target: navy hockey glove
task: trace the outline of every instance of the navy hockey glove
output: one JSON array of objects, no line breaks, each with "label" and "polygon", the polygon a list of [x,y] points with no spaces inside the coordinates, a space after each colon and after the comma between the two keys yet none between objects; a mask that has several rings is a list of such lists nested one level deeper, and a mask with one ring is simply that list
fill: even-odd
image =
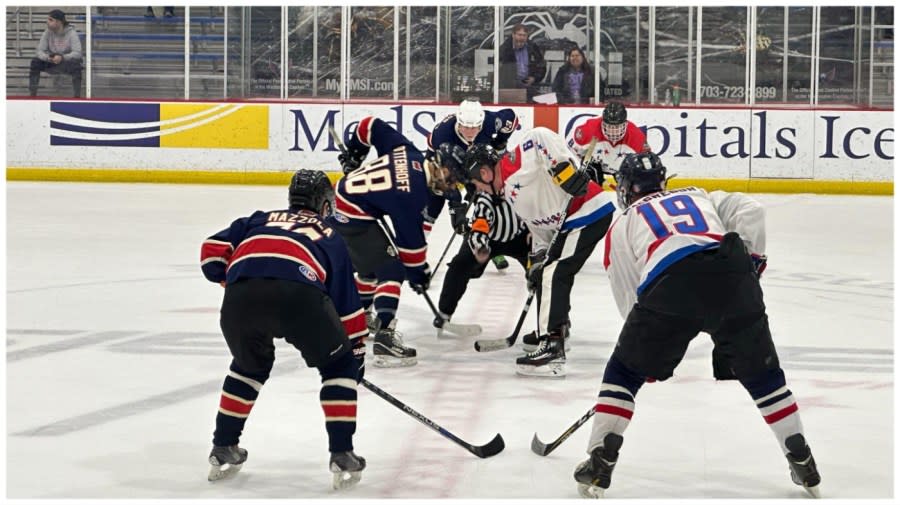
[{"label": "navy hockey glove", "polygon": [[753,262],[754,268],[758,278],[760,277],[767,266],[767,255],[760,255],[752,254],[751,258]]},{"label": "navy hockey glove", "polygon": [[542,283],[543,274],[546,257],[546,250],[539,250],[539,251],[529,254],[528,261],[528,268],[526,273],[527,287],[528,291],[535,291]]},{"label": "navy hockey glove", "polygon": [[352,354],[358,365],[357,383],[361,382],[364,376],[365,370],[365,353],[366,355],[365,336],[361,337],[358,337],[351,340],[352,348]]},{"label": "navy hockey glove", "polygon": [[466,213],[468,208],[467,204],[463,202],[448,202],[449,212],[452,227],[455,233],[463,236],[468,230],[468,225],[466,217]]},{"label": "navy hockey glove", "polygon": [[551,170],[553,182],[566,192],[574,197],[582,196],[586,194],[590,178],[584,171],[577,170],[570,162],[565,161],[555,165]]},{"label": "navy hockey glove", "polygon": [[431,271],[430,267],[426,262],[424,266],[420,267],[410,268],[406,269],[407,279],[411,288],[418,294],[424,293],[428,288],[430,284],[430,275]]}]

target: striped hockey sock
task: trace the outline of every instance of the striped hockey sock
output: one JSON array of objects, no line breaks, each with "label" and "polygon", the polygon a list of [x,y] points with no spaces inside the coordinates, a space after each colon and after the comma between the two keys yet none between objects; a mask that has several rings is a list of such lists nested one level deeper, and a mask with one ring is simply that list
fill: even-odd
[{"label": "striped hockey sock", "polygon": [[357,402],[357,384],[356,379],[357,365],[352,353],[348,352],[334,363],[320,369],[322,380],[322,386],[320,392],[320,401],[325,417],[325,424],[329,440],[329,451],[333,453],[353,450],[352,438],[356,428]]},{"label": "striped hockey sock", "polygon": [[229,446],[238,444],[245,423],[263,385],[268,378],[268,374],[264,375],[254,375],[244,372],[232,361],[229,372],[224,381],[220,398],[220,403],[216,419],[216,427],[213,440],[214,446]]},{"label": "striped hockey sock", "polygon": [[377,279],[373,278],[365,278],[361,277],[357,274],[355,282],[364,311],[367,310],[372,305],[377,285]]},{"label": "striped hockey sock", "polygon": [[782,450],[786,455],[789,451],[785,444],[786,439],[795,434],[802,434],[803,430],[797,404],[791,391],[787,388],[783,370],[780,368],[766,372],[762,375],[749,380],[741,380],[742,384],[752,397],[766,422],[774,433]]},{"label": "striped hockey sock", "polygon": [[630,422],[633,415],[635,404],[634,398],[646,379],[642,376],[629,369],[613,355],[607,364],[597,402],[595,406],[595,415],[588,450],[589,454],[596,447],[602,446],[606,434],[611,433],[622,435]]}]

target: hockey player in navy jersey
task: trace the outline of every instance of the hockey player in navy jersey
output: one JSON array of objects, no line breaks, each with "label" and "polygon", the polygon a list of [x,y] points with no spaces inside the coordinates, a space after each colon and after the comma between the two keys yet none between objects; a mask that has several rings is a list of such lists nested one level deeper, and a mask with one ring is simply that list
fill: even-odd
[{"label": "hockey player in navy jersey", "polygon": [[[347,143],[347,152],[339,156],[346,175],[336,184],[336,211],[330,221],[347,242],[354,267],[357,272],[357,283],[364,306],[373,305],[378,319],[374,323],[375,338],[373,346],[374,364],[379,367],[411,366],[417,363],[417,350],[405,345],[396,329],[396,315],[403,279],[418,293],[428,288],[430,273],[426,260],[427,247],[423,227],[423,211],[431,194],[439,194],[456,187],[455,169],[463,162],[464,150],[449,143],[440,145],[432,158],[426,159],[413,143],[383,120],[369,116],[362,119]],[[394,229],[389,237],[383,227],[384,217],[389,217]],[[372,147],[376,150],[376,158],[362,164]]]},{"label": "hockey player in navy jersey", "polygon": [[759,277],[766,265],[764,209],[758,202],[740,193],[710,192],[694,187],[666,191],[666,169],[654,153],[626,155],[616,176],[618,198],[623,211],[608,230],[604,258],[613,294],[625,322],[604,372],[587,453],[591,456],[577,467],[574,475],[581,496],[601,498],[610,485],[624,434],[635,410],[635,397],[646,380],[665,380],[672,376],[692,339],[701,331],[710,334],[714,342],[713,369],[716,380],[736,380],[748,391],[788,461],[792,480],[817,498],[820,476],[803,432],[797,404],[786,382],[770,332]]},{"label": "hockey player in navy jersey", "polygon": [[537,296],[540,315],[536,350],[517,359],[517,374],[563,378],[566,374],[566,356],[564,346],[569,334],[570,299],[575,277],[606,232],[615,209],[613,194],[597,184],[583,171],[560,135],[544,127],[537,127],[524,134],[517,146],[502,155],[487,146],[477,146],[468,152],[463,176],[469,177],[478,189],[496,195],[502,195],[531,232],[530,265],[527,278]]},{"label": "hockey player in navy jersey", "polygon": [[201,248],[201,269],[207,280],[223,285],[225,289],[220,315],[220,326],[233,359],[223,384],[209,461],[211,467],[208,480],[215,481],[237,473],[247,458],[247,451],[239,446],[239,439],[261,389],[269,377],[275,360],[274,338],[283,338],[299,350],[307,366],[318,368],[322,382],[320,397],[329,441],[330,465],[336,490],[358,482],[367,462],[353,452],[353,435],[356,429],[357,384],[364,374],[365,338],[368,334],[364,313],[354,283],[350,258],[344,241],[323,219],[333,208],[334,192],[327,176],[321,171],[299,170],[293,175],[289,189],[289,208],[267,212],[259,211],[234,221],[230,226],[205,240]]},{"label": "hockey player in navy jersey", "polygon": [[[436,147],[446,142],[459,146],[465,150],[476,144],[488,145],[500,152],[504,151],[510,137],[518,126],[518,118],[514,111],[509,108],[492,111],[485,111],[480,102],[474,98],[466,98],[460,104],[456,113],[447,115],[443,120],[436,124],[428,138],[428,155],[433,155]],[[462,199],[459,190],[451,191],[442,196],[435,195],[430,198],[425,217],[426,238],[447,200],[450,211],[450,216],[455,228],[459,228],[464,222],[468,207],[471,203],[475,192],[467,188],[466,201]],[[491,258],[497,269],[502,270],[508,267],[508,261],[500,254]]]}]

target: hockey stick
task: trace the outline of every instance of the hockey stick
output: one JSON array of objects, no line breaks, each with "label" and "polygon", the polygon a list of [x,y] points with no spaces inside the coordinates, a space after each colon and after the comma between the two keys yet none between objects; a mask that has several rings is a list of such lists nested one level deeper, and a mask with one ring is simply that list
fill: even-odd
[{"label": "hockey stick", "polygon": [[501,452],[505,447],[505,443],[499,432],[491,441],[484,445],[476,446],[462,440],[428,418],[419,413],[401,401],[381,389],[365,379],[362,379],[361,384],[376,395],[384,399],[426,426],[480,458],[487,458],[495,455]]},{"label": "hockey stick", "polygon": [[489,340],[490,339],[478,340],[474,343],[475,350],[479,352],[490,352],[511,347],[515,344],[525,319],[535,295],[535,291],[531,290],[529,294],[516,325],[512,334],[506,338]]},{"label": "hockey stick", "polygon": [[531,443],[531,450],[542,457],[547,455],[560,445],[573,433],[589,420],[595,414],[594,407],[593,407],[580,418],[564,432],[552,442],[548,444],[541,442],[536,433],[535,433]]},{"label": "hockey stick", "polygon": [[429,278],[429,282],[433,279],[442,263],[450,248],[457,235],[458,234],[454,231],[444,250],[437,263]]}]

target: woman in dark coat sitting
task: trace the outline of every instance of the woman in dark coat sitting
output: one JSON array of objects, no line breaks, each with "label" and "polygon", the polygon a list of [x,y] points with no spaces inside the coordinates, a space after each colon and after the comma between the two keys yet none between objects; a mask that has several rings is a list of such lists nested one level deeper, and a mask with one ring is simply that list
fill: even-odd
[{"label": "woman in dark coat sitting", "polygon": [[558,70],[553,82],[552,89],[556,94],[558,103],[566,104],[589,103],[594,94],[594,71],[588,63],[584,53],[578,46],[569,49],[567,53],[567,63]]}]

